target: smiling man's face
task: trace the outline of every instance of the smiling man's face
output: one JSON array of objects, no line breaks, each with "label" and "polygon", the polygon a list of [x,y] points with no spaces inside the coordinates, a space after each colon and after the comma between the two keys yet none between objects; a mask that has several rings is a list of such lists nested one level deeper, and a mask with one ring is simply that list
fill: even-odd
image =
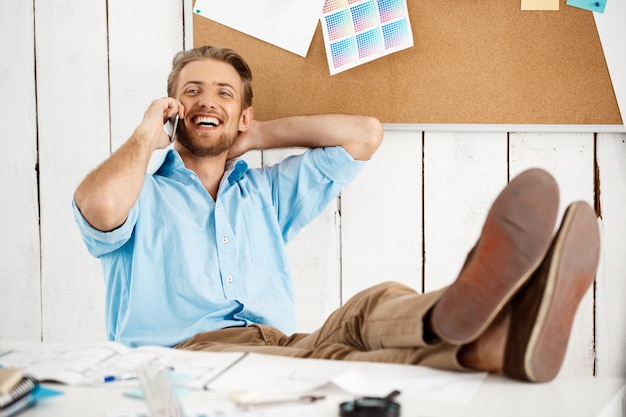
[{"label": "smiling man's face", "polygon": [[202,59],[187,64],[180,72],[177,83],[176,97],[183,105],[185,109],[185,119],[180,123],[177,134],[177,141],[194,155],[202,157],[220,155],[228,150],[236,138],[240,130],[245,129],[245,110],[242,110],[242,82],[238,73],[230,64],[212,59]]}]

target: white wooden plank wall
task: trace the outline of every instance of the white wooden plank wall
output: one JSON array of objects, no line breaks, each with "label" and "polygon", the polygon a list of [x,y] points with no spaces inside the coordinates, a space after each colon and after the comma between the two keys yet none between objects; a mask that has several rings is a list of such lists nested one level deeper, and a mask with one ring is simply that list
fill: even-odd
[{"label": "white wooden plank wall", "polygon": [[0,115],[0,145],[1,149],[0,178],[0,188],[2,195],[0,211],[0,337],[18,336],[31,340],[39,338],[41,334],[40,253],[37,170],[37,128],[35,91],[33,6],[27,2],[0,2]]},{"label": "white wooden plank wall", "polygon": [[[164,95],[166,78],[174,52],[192,46],[191,1],[55,0],[0,2],[0,84],[1,144],[0,185],[3,197],[0,213],[0,338],[52,342],[91,342],[104,340],[103,285],[99,263],[88,255],[73,220],[69,201],[78,182],[130,135],[151,100]],[[577,316],[563,374],[626,376],[626,306],[622,300],[626,290],[626,263],[622,243],[626,225],[623,215],[626,210],[626,134],[579,132],[570,127],[570,133],[489,127],[465,131],[455,126],[433,129],[408,125],[387,125],[383,146],[358,177],[331,206],[290,244],[289,251],[295,275],[298,331],[314,331],[331,311],[364,287],[386,280],[399,280],[421,291],[431,291],[452,282],[477,237],[491,202],[510,178],[532,165],[546,168],[555,176],[561,187],[561,213],[570,202],[582,199],[599,207],[603,245],[601,267],[594,288],[587,294]],[[248,153],[245,157],[253,166],[273,163],[300,149]]]},{"label": "white wooden plank wall", "polygon": [[67,213],[76,182],[76,170],[89,170],[109,152],[109,103],[106,4],[101,2],[63,1],[35,1],[35,41],[37,114],[40,176],[39,174],[41,261],[42,326],[41,333],[44,340],[62,341],[67,339],[88,340],[95,331],[103,331],[102,321],[93,321],[92,316],[100,310],[102,303],[97,300],[103,289],[102,280],[85,280],[97,272],[97,266],[93,261],[83,262],[77,254],[81,251],[76,229]]}]

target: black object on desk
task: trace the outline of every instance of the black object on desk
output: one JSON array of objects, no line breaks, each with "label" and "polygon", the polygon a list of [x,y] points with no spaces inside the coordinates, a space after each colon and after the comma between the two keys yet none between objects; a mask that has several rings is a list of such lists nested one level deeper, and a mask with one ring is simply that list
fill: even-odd
[{"label": "black object on desk", "polygon": [[385,397],[366,397],[358,398],[353,401],[344,402],[340,404],[340,417],[400,417],[400,404],[394,401],[394,398],[400,394],[400,391],[394,391]]}]

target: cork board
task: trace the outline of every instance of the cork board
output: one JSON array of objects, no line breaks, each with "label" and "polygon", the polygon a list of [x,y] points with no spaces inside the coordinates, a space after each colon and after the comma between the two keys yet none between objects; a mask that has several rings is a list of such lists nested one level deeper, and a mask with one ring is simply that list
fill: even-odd
[{"label": "cork board", "polygon": [[329,74],[321,28],[319,24],[306,59],[195,14],[193,18],[194,46],[209,44],[230,47],[240,52],[249,63],[253,72],[255,118],[264,120],[291,115],[325,113],[351,113],[372,115],[387,123],[500,124],[623,124],[620,115],[592,12],[569,6],[562,0],[559,11],[520,11],[520,0],[459,0],[444,2],[432,0],[407,0],[415,46],[333,76]]}]

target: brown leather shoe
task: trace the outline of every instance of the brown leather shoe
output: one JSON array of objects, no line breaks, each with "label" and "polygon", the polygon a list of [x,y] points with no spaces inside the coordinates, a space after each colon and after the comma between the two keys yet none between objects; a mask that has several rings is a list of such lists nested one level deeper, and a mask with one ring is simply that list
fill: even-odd
[{"label": "brown leather shoe", "polygon": [[600,257],[600,237],[595,211],[586,203],[581,201],[571,204],[566,211],[559,230],[544,261],[530,280],[511,301],[512,316],[504,362],[504,373],[511,378],[534,382],[545,382],[554,379],[560,370],[565,354],[573,321],[580,302],[595,278]]},{"label": "brown leather shoe", "polygon": [[474,340],[486,329],[502,308],[528,279],[544,258],[553,235],[559,203],[558,185],[550,174],[540,169],[529,169],[511,180],[495,200],[488,214],[478,241],[457,279],[447,290],[431,311],[431,327],[435,334],[448,343],[459,345],[466,344]]}]

